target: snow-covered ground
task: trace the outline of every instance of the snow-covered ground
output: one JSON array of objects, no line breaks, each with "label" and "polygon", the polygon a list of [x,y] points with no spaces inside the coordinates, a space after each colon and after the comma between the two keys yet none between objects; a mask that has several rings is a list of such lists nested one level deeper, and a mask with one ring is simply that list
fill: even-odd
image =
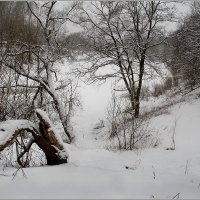
[{"label": "snow-covered ground", "polygon": [[[3,171],[2,166],[0,169],[0,198],[48,198],[52,199],[59,198],[138,198],[148,199],[149,198],[170,199],[174,198],[189,199],[193,198],[200,199],[200,108],[200,90],[196,90],[194,94],[187,96],[184,101],[175,104],[167,109],[169,111],[162,114],[151,119],[150,124],[159,138],[160,142],[159,146],[155,148],[132,151],[120,152],[109,151],[99,145],[97,141],[88,133],[88,137],[84,137],[77,143],[73,145],[66,145],[69,155],[69,163],[57,166],[48,166],[28,168],[24,169],[26,179],[20,170],[13,180],[12,174],[17,170],[13,168],[7,168]],[[175,150],[165,150],[172,147],[172,136],[175,129]]]}]

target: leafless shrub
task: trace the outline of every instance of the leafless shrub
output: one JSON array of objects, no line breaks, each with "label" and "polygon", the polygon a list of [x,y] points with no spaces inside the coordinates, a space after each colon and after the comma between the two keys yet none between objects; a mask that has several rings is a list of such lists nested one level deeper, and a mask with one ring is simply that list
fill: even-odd
[{"label": "leafless shrub", "polygon": [[114,92],[112,97],[112,101],[107,112],[108,127],[108,131],[110,143],[110,147],[112,148],[116,148],[122,150],[122,149],[127,150],[131,150],[145,147],[150,144],[154,147],[153,141],[158,142],[153,139],[151,134],[149,130],[149,120],[147,117],[143,116],[137,118],[136,119],[132,113],[126,111],[126,104],[123,100],[122,98],[116,96],[115,92]]},{"label": "leafless shrub", "polygon": [[154,90],[153,88],[152,96],[157,97],[163,94],[168,90],[172,88],[173,84],[173,79],[171,77],[167,77],[163,83],[157,84],[154,85]]},{"label": "leafless shrub", "polygon": [[141,100],[146,100],[147,102],[150,96],[151,96],[151,92],[149,88],[150,87],[144,86],[143,86],[141,90]]},{"label": "leafless shrub", "polygon": [[155,84],[154,87],[152,94],[152,96],[157,97],[163,94],[163,88],[161,84]]},{"label": "leafless shrub", "polygon": [[171,77],[167,77],[164,82],[163,85],[163,87],[165,91],[171,89],[173,86],[173,78]]}]

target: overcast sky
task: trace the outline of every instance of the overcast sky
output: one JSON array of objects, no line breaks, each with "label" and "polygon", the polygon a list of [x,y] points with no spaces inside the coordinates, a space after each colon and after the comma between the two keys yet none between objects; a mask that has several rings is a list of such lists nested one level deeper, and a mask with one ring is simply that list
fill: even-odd
[{"label": "overcast sky", "polygon": [[[192,1],[175,2],[165,1],[170,3],[168,4],[176,9],[175,15],[180,19],[184,17],[190,13],[190,6],[192,2]],[[72,22],[67,22],[65,25],[65,26],[67,33],[69,33],[78,32],[82,30],[80,26],[76,24],[70,23]],[[57,3],[57,7],[59,10],[63,10],[70,6],[73,2],[74,1],[58,1]],[[166,22],[166,30],[169,32],[174,31],[177,27],[178,23],[174,22]],[[85,4],[89,4],[89,1],[84,1]]]}]

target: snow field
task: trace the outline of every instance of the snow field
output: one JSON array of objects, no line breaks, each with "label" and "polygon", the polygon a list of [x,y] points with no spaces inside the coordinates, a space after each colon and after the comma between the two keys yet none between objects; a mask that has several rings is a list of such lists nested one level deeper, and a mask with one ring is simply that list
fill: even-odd
[{"label": "snow field", "polygon": [[[1,176],[0,181],[0,198],[68,198],[136,198],[159,198],[172,199],[178,192],[180,198],[200,198],[200,144],[199,146],[200,136],[199,132],[200,128],[200,108],[200,99],[196,99],[176,104],[169,109],[169,114],[165,114],[156,117],[151,120],[151,126],[157,128],[161,142],[158,148],[146,149],[122,152],[117,151],[115,152],[98,147],[94,148],[92,137],[86,137],[85,147],[83,142],[81,146],[75,145],[66,145],[69,155],[69,163],[57,166],[47,166],[23,169],[28,178],[24,178],[20,170],[17,175],[12,181],[12,173],[17,169],[8,168],[0,173],[9,176]],[[167,147],[171,147],[171,136],[173,129],[175,117],[177,118],[176,127],[175,138],[176,150],[166,150]]]}]

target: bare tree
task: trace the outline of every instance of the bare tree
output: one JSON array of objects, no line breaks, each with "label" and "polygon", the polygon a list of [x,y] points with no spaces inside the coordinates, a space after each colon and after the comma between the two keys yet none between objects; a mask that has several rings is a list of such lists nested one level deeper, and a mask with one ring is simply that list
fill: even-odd
[{"label": "bare tree", "polygon": [[[68,130],[69,115],[65,115],[65,110],[59,96],[59,93],[56,91],[60,88],[64,88],[67,86],[73,86],[73,89],[71,89],[71,94],[69,105],[69,109],[71,109],[73,97],[74,97],[76,85],[75,86],[69,82],[60,85],[56,84],[58,79],[57,75],[56,64],[58,62],[64,57],[67,57],[63,53],[64,50],[60,48],[60,45],[58,39],[58,35],[59,31],[64,23],[69,19],[70,12],[74,9],[75,5],[74,3],[66,13],[56,11],[55,7],[56,3],[55,1],[51,2],[27,2],[27,6],[33,18],[32,21],[39,27],[40,33],[40,38],[39,42],[35,43],[28,43],[18,40],[12,41],[12,47],[8,46],[8,41],[2,41],[1,46],[3,51],[1,55],[1,66],[6,67],[12,69],[15,73],[24,78],[28,80],[36,89],[35,94],[33,98],[33,106],[36,106],[35,101],[39,95],[43,93],[42,89],[49,94],[52,99],[59,116],[61,122],[63,126],[65,134],[67,135],[69,144],[73,140],[74,136]],[[25,57],[30,57],[28,63],[24,62],[21,58]],[[26,88],[29,88],[28,84]]]},{"label": "bare tree", "polygon": [[[90,47],[92,52],[89,56],[92,64],[89,68],[78,70],[82,73],[89,74],[89,79],[93,81],[102,80],[114,77],[123,82],[125,86],[125,89],[128,93],[131,107],[134,112],[135,117],[139,117],[140,102],[140,98],[143,79],[144,74],[147,73],[145,66],[151,58],[150,49],[161,44],[165,41],[165,36],[160,26],[163,22],[171,19],[172,17],[170,10],[165,3],[157,1],[146,2],[146,1],[121,2],[117,1],[117,2],[110,1],[108,2],[91,2],[91,9],[89,10],[83,6],[81,9],[80,18],[80,24],[85,28],[87,36],[90,38]],[[150,66],[159,72],[159,71],[154,65]]]},{"label": "bare tree", "polygon": [[199,35],[200,27],[199,23],[200,17],[200,6],[199,2],[193,2],[192,10],[191,14],[184,19],[183,23],[179,26],[178,30],[173,33],[169,38],[170,43],[172,48],[172,52],[168,64],[174,73],[174,76],[177,82],[180,81],[184,82],[187,86],[189,86],[191,90],[195,89],[195,87],[199,85],[200,81],[200,67],[199,63],[200,59],[199,51],[200,41],[199,42],[200,33]]}]

